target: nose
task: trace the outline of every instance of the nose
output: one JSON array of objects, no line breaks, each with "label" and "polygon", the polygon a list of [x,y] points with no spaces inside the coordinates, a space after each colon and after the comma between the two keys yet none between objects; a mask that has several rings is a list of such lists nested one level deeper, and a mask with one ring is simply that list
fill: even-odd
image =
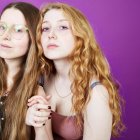
[{"label": "nose", "polygon": [[48,36],[49,39],[56,39],[57,38],[56,34],[54,30],[51,30]]},{"label": "nose", "polygon": [[10,40],[11,39],[11,35],[9,30],[5,31],[5,32],[2,36],[3,39],[6,40]]}]

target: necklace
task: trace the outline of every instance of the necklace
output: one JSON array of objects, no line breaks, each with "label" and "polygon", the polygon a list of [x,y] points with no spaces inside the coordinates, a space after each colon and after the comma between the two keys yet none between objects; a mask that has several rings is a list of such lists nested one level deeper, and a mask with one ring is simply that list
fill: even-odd
[{"label": "necklace", "polygon": [[61,95],[58,91],[56,87],[56,80],[54,78],[54,87],[57,94],[60,98],[65,98],[71,95],[71,92],[68,94],[64,96]]}]

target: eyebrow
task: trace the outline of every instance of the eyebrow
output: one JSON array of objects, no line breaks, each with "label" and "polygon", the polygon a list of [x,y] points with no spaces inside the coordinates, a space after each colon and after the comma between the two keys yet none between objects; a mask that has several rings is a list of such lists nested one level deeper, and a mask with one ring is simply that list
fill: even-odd
[{"label": "eyebrow", "polygon": [[[27,26],[27,24],[24,24],[19,23],[15,24],[12,24],[12,26],[15,25],[13,26],[17,25],[20,25]],[[0,19],[0,23],[4,23],[4,24],[8,25],[7,22],[1,21]]]},{"label": "eyebrow", "polygon": [[[61,19],[56,22],[59,22],[68,21],[70,20],[65,19]],[[44,20],[42,24],[45,23],[50,22],[46,20],[45,21]]]}]

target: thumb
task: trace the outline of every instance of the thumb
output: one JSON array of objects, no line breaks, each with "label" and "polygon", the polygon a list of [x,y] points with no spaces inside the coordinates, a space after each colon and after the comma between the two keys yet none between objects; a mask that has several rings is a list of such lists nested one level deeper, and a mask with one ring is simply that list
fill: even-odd
[{"label": "thumb", "polygon": [[48,101],[50,100],[52,96],[50,95],[48,95],[44,98]]}]

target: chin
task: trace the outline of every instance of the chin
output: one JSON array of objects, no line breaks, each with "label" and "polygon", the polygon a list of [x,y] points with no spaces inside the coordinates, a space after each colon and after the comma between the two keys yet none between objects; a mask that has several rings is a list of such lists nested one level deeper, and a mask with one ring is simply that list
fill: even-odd
[{"label": "chin", "polygon": [[52,60],[57,60],[59,58],[53,57],[45,57],[48,59],[54,61]]},{"label": "chin", "polygon": [[54,54],[44,54],[47,59],[52,60],[57,59],[57,56]]},{"label": "chin", "polygon": [[0,54],[0,58],[4,59],[8,59],[10,57],[8,55]]},{"label": "chin", "polygon": [[19,59],[21,57],[15,56],[10,56],[6,54],[7,55],[0,55],[0,58],[7,60],[12,60]]}]

